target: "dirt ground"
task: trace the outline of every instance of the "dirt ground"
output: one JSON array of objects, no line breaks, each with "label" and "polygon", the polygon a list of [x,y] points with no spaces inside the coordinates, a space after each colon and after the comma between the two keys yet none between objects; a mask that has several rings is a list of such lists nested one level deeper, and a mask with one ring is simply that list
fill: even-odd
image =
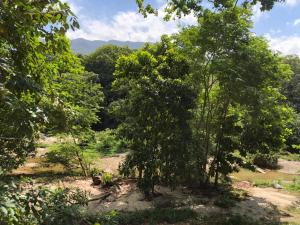
[{"label": "dirt ground", "polygon": [[278,171],[281,172],[289,174],[300,174],[300,162],[298,161],[290,161],[282,159],[279,159],[278,163],[280,168]]},{"label": "dirt ground", "polygon": [[[300,225],[300,197],[294,194],[272,188],[264,188],[254,187],[251,182],[248,182],[249,178],[264,179],[274,179],[278,176],[284,180],[292,180],[294,176],[299,176],[300,162],[289,161],[285,160],[279,160],[280,169],[276,171],[268,171],[264,174],[241,171],[240,174],[232,174],[239,177],[234,184],[235,188],[242,189],[248,192],[249,196],[246,200],[238,202],[236,205],[227,209],[220,208],[214,205],[214,197],[209,198],[205,195],[197,194],[192,194],[179,188],[173,191],[165,187],[157,186],[156,191],[161,194],[152,201],[145,200],[143,194],[137,189],[135,180],[123,180],[111,190],[105,189],[98,186],[93,186],[91,178],[67,177],[64,176],[58,179],[49,180],[49,182],[34,180],[33,185],[47,187],[51,189],[56,188],[78,188],[89,193],[91,201],[88,207],[89,211],[94,212],[117,210],[124,211],[131,211],[147,209],[170,203],[183,207],[189,207],[200,213],[207,213],[216,212],[238,214],[251,216],[254,218],[264,218],[275,217],[279,220],[283,221],[294,222]],[[24,166],[14,171],[14,174],[32,175],[42,172],[62,172],[63,168],[57,164],[50,167],[44,167],[42,163],[43,157],[47,151],[47,147],[42,147],[38,149],[37,155],[33,158],[28,159]],[[108,157],[100,158],[97,167],[111,173],[117,173],[119,165],[125,158],[125,154],[121,154],[114,157]],[[50,145],[58,141],[57,139],[45,137],[41,144]],[[99,199],[108,192],[111,193],[104,199]],[[296,210],[290,211],[291,208]]]}]

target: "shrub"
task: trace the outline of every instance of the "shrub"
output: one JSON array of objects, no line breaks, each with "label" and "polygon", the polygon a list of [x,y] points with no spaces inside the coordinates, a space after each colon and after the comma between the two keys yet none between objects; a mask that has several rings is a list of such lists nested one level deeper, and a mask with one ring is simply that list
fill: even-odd
[{"label": "shrub", "polygon": [[279,156],[276,154],[266,154],[258,153],[254,156],[253,163],[256,165],[262,168],[265,168],[274,169],[278,167],[278,162]]},{"label": "shrub", "polygon": [[108,186],[112,184],[113,175],[110,173],[105,172],[104,174],[103,172],[101,179],[103,186]]},{"label": "shrub", "polygon": [[107,129],[106,130],[99,132],[96,135],[96,143],[90,146],[92,147],[89,148],[92,148],[104,155],[113,155],[117,153],[121,153],[127,151],[127,146],[125,141],[118,138],[116,134],[115,135],[115,130]]},{"label": "shrub", "polygon": [[78,224],[81,219],[80,214],[80,206],[87,204],[87,200],[86,193],[79,190],[63,189],[58,189],[54,191],[50,191],[46,189],[41,189],[25,191],[21,191],[15,184],[8,184],[1,182],[0,185],[0,224],[3,225],[64,225]]},{"label": "shrub", "polygon": [[80,150],[78,146],[73,144],[67,143],[63,143],[65,144],[60,144],[54,145],[50,147],[50,151],[47,153],[46,154],[46,163],[52,163],[56,164],[57,163],[62,165],[68,170],[72,170],[78,167],[78,164],[76,158],[76,152],[79,152]]},{"label": "shrub", "polygon": [[103,171],[97,168],[92,168],[90,171],[90,176],[93,177],[101,175],[103,172]]},{"label": "shrub", "polygon": [[46,155],[46,163],[58,163],[64,166],[66,170],[68,170],[73,171],[74,169],[81,168],[82,172],[85,176],[87,176],[90,170],[94,160],[100,155],[96,152],[92,150],[88,149],[84,149],[80,147],[77,145],[69,143],[62,143],[64,144],[53,145],[50,149],[50,153],[49,151]]}]

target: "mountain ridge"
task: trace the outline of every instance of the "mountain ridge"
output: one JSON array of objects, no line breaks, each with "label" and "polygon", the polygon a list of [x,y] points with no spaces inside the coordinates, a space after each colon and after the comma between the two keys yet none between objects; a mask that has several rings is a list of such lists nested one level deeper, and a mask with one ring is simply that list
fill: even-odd
[{"label": "mountain ridge", "polygon": [[72,39],[71,42],[71,47],[74,53],[86,55],[87,54],[89,54],[93,52],[98,48],[104,45],[109,45],[109,44],[123,47],[126,46],[127,46],[132,49],[138,49],[145,45],[146,42],[139,42],[127,41],[111,40],[107,41],[99,40],[89,40],[82,38],[78,38],[76,39]]}]

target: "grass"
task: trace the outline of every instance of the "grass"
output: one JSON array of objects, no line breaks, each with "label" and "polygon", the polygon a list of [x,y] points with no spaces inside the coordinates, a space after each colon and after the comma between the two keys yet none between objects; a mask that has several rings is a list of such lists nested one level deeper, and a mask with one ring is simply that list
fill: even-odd
[{"label": "grass", "polygon": [[288,174],[283,173],[274,171],[266,172],[265,174],[261,173],[258,173],[243,169],[241,169],[241,171],[233,174],[235,180],[240,181],[248,181],[254,185],[254,186],[259,187],[265,188],[268,187],[273,187],[273,184],[276,183],[282,185],[284,190],[297,194],[300,194],[300,175],[296,175]]},{"label": "grass", "polygon": [[300,161],[300,154],[293,153],[287,152],[283,152],[285,153],[282,153],[280,158],[290,161]]},{"label": "grass", "polygon": [[13,175],[23,174],[24,175],[43,174],[51,173],[54,174],[58,174],[63,173],[65,172],[64,167],[58,164],[52,164],[46,165],[43,158],[35,157],[37,158],[31,158],[27,159],[26,163],[22,166],[12,172]]},{"label": "grass", "polygon": [[285,184],[284,187],[287,191],[298,193],[300,194],[300,184],[299,180],[294,179],[292,183]]},{"label": "grass", "polygon": [[233,174],[234,180],[239,181],[247,181],[251,183],[255,186],[264,188],[269,187],[273,187],[273,183],[277,183],[283,186],[283,189],[289,192],[297,194],[300,194],[300,175],[287,174],[275,171],[271,171],[264,173],[266,174],[254,172],[245,169],[241,169],[241,171]]},{"label": "grass", "polygon": [[288,181],[292,181],[296,178],[295,177],[300,179],[300,175],[296,175],[283,173],[276,171],[269,171],[265,173],[253,172],[249,170],[245,169],[241,169],[239,172],[235,173],[232,174],[234,180],[239,181],[249,181],[250,183],[261,182],[261,183],[266,182],[266,184],[269,183],[273,183],[271,182],[280,180],[290,182]]},{"label": "grass", "polygon": [[254,186],[259,187],[265,188],[267,187],[271,187],[273,186],[273,182],[268,181],[264,180],[254,180],[253,183]]}]

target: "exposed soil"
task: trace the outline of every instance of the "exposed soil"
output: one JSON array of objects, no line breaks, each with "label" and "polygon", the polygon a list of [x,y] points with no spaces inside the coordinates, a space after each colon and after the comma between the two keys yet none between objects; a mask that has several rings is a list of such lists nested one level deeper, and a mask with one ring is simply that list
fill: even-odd
[{"label": "exposed soil", "polygon": [[300,174],[300,162],[298,161],[290,161],[282,159],[279,159],[278,163],[280,168],[278,171],[283,173],[294,174]]},{"label": "exposed soil", "polygon": [[284,193],[282,191],[272,188],[264,188],[254,187],[249,189],[248,188],[249,193],[254,196],[260,198],[262,198],[271,203],[282,209],[295,205],[300,199],[299,197],[295,196],[290,194]]},{"label": "exposed soil", "polygon": [[[58,188],[78,188],[89,193],[91,199],[98,199],[89,203],[88,208],[91,212],[112,211],[110,210],[130,211],[143,210],[170,204],[175,207],[189,207],[200,213],[212,213],[216,212],[246,215],[255,218],[262,218],[275,217],[279,220],[300,223],[300,210],[291,213],[290,208],[300,208],[300,197],[286,192],[272,188],[264,188],[254,187],[252,184],[255,179],[270,181],[278,179],[286,181],[292,181],[295,177],[299,177],[300,162],[290,161],[280,159],[279,162],[280,169],[276,171],[267,171],[264,173],[255,173],[246,170],[242,170],[238,173],[232,174],[232,178],[235,180],[234,187],[240,189],[246,190],[249,194],[249,198],[236,204],[228,209],[219,208],[213,204],[215,196],[211,195],[192,194],[192,192],[179,189],[172,191],[168,188],[159,186],[155,188],[159,196],[148,202],[137,188],[135,180],[125,180],[121,181],[110,189],[93,186],[91,178],[66,177],[40,182],[34,179],[34,187],[40,186],[47,187],[51,189]],[[47,147],[37,149],[37,153],[36,157],[28,159],[24,166],[14,171],[14,174],[36,174],[46,172],[54,173],[64,171],[62,167],[58,165],[47,167],[42,164],[44,154],[48,151]],[[120,164],[124,159],[127,154],[121,154],[114,157],[101,157],[95,166],[105,171],[113,173],[117,173]],[[50,145],[58,141],[54,138],[45,137],[41,144]],[[107,193],[109,193],[104,199],[100,198]]]},{"label": "exposed soil", "polygon": [[119,154],[115,156],[111,157],[103,157],[99,159],[96,166],[103,170],[107,172],[113,173],[117,173],[117,172],[119,168],[120,163],[125,159],[126,155],[126,153],[122,153],[124,154]]}]

